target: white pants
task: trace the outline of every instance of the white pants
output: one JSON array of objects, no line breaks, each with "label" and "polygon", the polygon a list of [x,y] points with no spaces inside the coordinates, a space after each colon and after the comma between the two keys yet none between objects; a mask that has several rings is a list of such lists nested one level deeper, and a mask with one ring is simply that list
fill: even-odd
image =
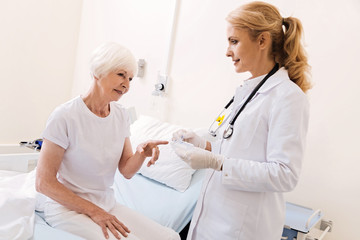
[{"label": "white pants", "polygon": [[[126,238],[120,234],[121,239],[132,240],[180,240],[179,234],[172,229],[165,227],[127,207],[117,203],[114,208],[109,211],[109,213],[115,216],[130,229],[130,233],[127,238]],[[62,206],[63,211],[59,213],[59,208],[55,211],[51,211],[51,209],[45,207],[45,220],[54,228],[69,232],[88,240],[93,240],[106,239],[102,231],[101,227],[91,220],[88,216],[69,210]],[[108,230],[109,240],[113,240],[117,239],[113,235],[110,230]]]}]

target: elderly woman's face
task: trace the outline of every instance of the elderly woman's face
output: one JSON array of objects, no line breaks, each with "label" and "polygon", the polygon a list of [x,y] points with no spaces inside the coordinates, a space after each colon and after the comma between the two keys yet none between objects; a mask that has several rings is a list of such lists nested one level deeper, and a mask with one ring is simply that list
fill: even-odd
[{"label": "elderly woman's face", "polygon": [[107,96],[108,97],[110,101],[118,101],[122,95],[124,95],[129,89],[130,85],[130,81],[131,81],[133,77],[133,73],[129,71],[124,70],[120,70],[116,72],[112,72],[98,79],[98,84],[100,85],[103,95]]}]

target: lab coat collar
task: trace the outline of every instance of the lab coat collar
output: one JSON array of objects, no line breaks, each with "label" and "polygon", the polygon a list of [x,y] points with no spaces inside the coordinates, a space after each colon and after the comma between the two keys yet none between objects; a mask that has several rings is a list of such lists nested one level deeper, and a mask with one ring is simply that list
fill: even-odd
[{"label": "lab coat collar", "polygon": [[260,94],[264,93],[268,91],[280,83],[287,80],[290,80],[288,74],[287,70],[283,67],[281,67],[275,74],[270,77],[258,91],[257,93]]}]

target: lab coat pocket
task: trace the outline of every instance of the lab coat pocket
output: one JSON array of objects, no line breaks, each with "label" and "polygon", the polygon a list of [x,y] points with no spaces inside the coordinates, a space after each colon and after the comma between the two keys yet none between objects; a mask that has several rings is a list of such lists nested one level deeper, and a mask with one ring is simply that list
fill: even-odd
[{"label": "lab coat pocket", "polygon": [[256,115],[245,114],[236,122],[235,122],[233,135],[234,135],[231,140],[235,143],[237,144],[237,148],[242,149],[246,149],[250,146],[253,141],[254,137],[259,126],[260,121],[260,117]]},{"label": "lab coat pocket", "polygon": [[242,204],[235,200],[227,198],[228,199],[224,199],[224,201],[222,205],[222,209],[224,213],[223,217],[225,217],[218,222],[221,223],[225,229],[224,230],[225,236],[227,236],[223,239],[240,239],[240,237],[246,217],[247,210],[248,206]]}]

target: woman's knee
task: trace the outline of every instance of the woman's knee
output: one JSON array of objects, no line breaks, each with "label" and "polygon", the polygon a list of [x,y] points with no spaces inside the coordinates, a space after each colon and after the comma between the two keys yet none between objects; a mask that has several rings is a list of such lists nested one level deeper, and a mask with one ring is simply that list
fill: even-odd
[{"label": "woman's knee", "polygon": [[169,240],[180,240],[181,239],[178,233],[174,232],[175,233],[171,235]]},{"label": "woman's knee", "polygon": [[176,232],[174,230],[170,236],[170,239],[168,240],[180,240],[181,239],[179,234]]}]

